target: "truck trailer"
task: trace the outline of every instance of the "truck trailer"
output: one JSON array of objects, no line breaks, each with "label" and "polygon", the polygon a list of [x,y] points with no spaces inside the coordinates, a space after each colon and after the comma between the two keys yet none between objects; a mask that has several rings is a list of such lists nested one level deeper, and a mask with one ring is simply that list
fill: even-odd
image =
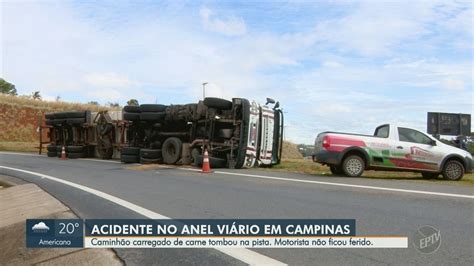
[{"label": "truck trailer", "polygon": [[260,166],[270,166],[280,163],[281,158],[283,134],[283,115],[278,102],[268,98],[265,106],[243,98],[234,98],[230,101],[224,99],[208,97],[197,103],[178,105],[144,104],[137,106],[126,106],[120,111],[108,111],[96,112],[86,111],[50,113],[45,115],[45,127],[49,135],[47,150],[50,157],[60,156],[63,146],[69,158],[95,157],[105,159],[119,159],[125,163],[158,163],[201,166],[204,150],[208,150],[211,167],[238,168]]}]

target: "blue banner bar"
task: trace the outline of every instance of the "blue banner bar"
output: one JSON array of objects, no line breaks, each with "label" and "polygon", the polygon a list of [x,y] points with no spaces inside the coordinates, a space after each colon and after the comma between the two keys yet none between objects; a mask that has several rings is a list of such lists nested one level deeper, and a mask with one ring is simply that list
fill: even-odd
[{"label": "blue banner bar", "polygon": [[85,236],[356,236],[356,223],[354,219],[185,219],[175,220],[119,219],[87,219],[85,222]]}]

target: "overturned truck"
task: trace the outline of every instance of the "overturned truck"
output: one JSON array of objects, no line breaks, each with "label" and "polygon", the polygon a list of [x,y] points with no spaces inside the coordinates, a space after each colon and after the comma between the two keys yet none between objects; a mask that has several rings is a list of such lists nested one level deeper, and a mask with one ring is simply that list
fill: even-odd
[{"label": "overturned truck", "polygon": [[63,145],[69,157],[93,157],[97,157],[105,159],[118,158],[125,163],[159,163],[185,165],[192,164],[199,167],[202,163],[204,149],[208,150],[211,167],[219,168],[223,167],[237,168],[274,165],[280,163],[283,137],[283,115],[278,103],[269,98],[264,106],[243,98],[235,98],[230,101],[224,99],[208,97],[196,103],[177,105],[143,104],[139,106],[125,106],[122,111],[108,112],[67,112],[46,114],[46,122],[51,142],[48,146],[48,156],[59,156]]}]

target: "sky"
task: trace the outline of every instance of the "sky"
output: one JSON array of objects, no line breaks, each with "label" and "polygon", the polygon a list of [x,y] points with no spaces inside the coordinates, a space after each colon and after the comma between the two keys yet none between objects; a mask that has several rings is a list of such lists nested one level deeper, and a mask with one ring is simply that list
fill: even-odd
[{"label": "sky", "polygon": [[22,1],[0,0],[1,43],[0,77],[16,85],[19,95],[39,91],[45,100],[53,100],[59,95],[63,101],[83,102],[96,101],[103,104],[117,102],[123,105],[133,97],[141,103],[178,104],[196,102],[202,98],[202,83],[207,81],[206,96],[227,98],[240,97],[264,103],[267,96],[279,101],[285,116],[285,138],[293,142],[311,144],[318,132],[330,130],[372,134],[377,125],[389,122],[396,122],[426,131],[427,112],[473,113],[473,7],[471,1],[406,0],[392,1],[272,1],[266,0],[252,1]]}]

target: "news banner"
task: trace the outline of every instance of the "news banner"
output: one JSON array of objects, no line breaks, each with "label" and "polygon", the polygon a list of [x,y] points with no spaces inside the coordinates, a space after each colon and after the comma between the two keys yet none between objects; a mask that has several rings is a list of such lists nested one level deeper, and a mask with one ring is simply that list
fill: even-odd
[{"label": "news banner", "polygon": [[75,248],[79,247],[90,248],[408,248],[408,238],[404,236],[383,235],[365,236],[356,234],[356,221],[352,219],[187,219],[183,220],[113,219],[27,219],[26,224],[26,240],[28,248]]}]

